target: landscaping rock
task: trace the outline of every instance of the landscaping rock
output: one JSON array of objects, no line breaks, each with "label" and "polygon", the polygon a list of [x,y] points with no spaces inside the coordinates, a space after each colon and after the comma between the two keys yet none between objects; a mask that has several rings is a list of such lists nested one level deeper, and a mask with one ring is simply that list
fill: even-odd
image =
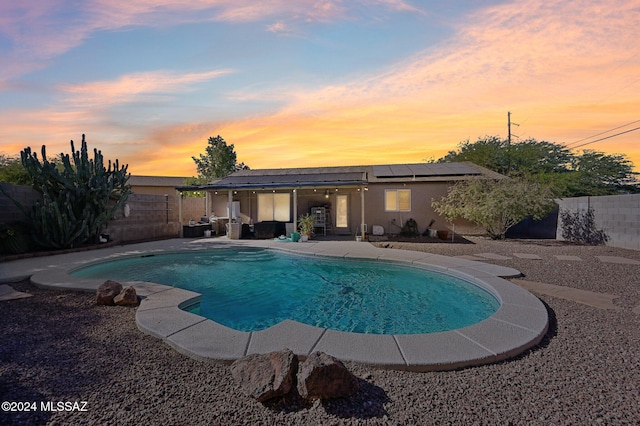
[{"label": "landscaping rock", "polygon": [[130,286],[123,289],[118,295],[114,297],[113,301],[114,301],[115,305],[124,306],[134,306],[138,304],[138,300],[136,290]]},{"label": "landscaping rock", "polygon": [[98,287],[96,294],[96,303],[99,305],[114,305],[114,299],[117,295],[121,293],[123,289],[122,285],[118,282],[110,280],[108,280]]},{"label": "landscaping rock", "polygon": [[277,397],[287,395],[293,386],[295,374],[298,366],[298,360],[295,354],[289,349],[285,349],[281,351],[264,354],[255,354],[246,356],[238,359],[231,366],[231,371],[232,375],[236,381],[241,387],[245,393],[261,402]]},{"label": "landscaping rock", "polygon": [[347,369],[342,362],[331,356],[322,352],[314,352],[301,364],[297,376],[297,388],[300,395],[306,399],[329,399],[346,397],[356,394],[359,388],[359,384],[357,378],[351,373]]}]

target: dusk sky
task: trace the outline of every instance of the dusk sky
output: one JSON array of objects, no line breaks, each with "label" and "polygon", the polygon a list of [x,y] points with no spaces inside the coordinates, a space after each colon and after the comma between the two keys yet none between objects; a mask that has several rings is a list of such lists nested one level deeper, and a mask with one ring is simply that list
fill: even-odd
[{"label": "dusk sky", "polygon": [[512,112],[514,142],[529,138],[577,146],[621,132],[628,133],[578,148],[626,154],[640,171],[640,129],[640,94],[640,0],[421,1],[405,0],[261,0],[22,0],[0,2],[0,154],[15,155],[28,146],[38,153],[44,144],[50,156],[70,151],[69,139],[78,145],[84,132],[90,147],[101,149],[105,158],[129,164],[129,172],[138,175],[195,176],[193,157],[204,152],[209,136],[221,135],[236,151],[239,160],[254,168],[411,163],[440,158],[463,141],[489,135],[507,137],[507,111]]}]

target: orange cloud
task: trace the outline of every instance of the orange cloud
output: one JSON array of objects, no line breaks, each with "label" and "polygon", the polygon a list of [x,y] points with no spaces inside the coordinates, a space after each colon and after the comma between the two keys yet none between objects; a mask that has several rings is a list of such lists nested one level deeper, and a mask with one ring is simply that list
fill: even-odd
[{"label": "orange cloud", "polygon": [[[467,19],[457,35],[442,45],[422,52],[386,70],[343,83],[316,89],[293,87],[285,88],[277,94],[277,100],[288,99],[288,104],[276,113],[262,117],[221,124],[219,128],[224,137],[247,151],[242,160],[257,167],[275,167],[278,161],[262,155],[269,146],[289,146],[277,156],[289,163],[316,165],[403,161],[417,161],[432,156],[438,158],[462,140],[492,134],[506,135],[506,113],[511,110],[520,127],[514,127],[514,134],[561,143],[567,143],[636,119],[640,104],[640,62],[637,53],[635,23],[640,20],[637,1],[618,2],[604,12],[598,2],[582,2],[578,3],[538,1],[503,5],[484,10]],[[637,133],[590,146],[595,149],[619,152],[620,147],[638,166]],[[272,92],[254,93],[253,97],[268,98]]]}]

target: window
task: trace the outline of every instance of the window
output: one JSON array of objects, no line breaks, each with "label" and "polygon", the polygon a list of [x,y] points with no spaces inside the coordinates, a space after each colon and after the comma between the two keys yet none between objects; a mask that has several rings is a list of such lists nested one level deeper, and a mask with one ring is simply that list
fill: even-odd
[{"label": "window", "polygon": [[348,200],[347,195],[336,195],[336,227],[344,228],[348,227],[348,217],[347,202]]},{"label": "window", "polygon": [[273,221],[290,222],[290,194],[286,193],[258,193],[258,221]]},{"label": "window", "polygon": [[400,190],[385,190],[385,211],[411,211],[411,190],[407,189]]}]

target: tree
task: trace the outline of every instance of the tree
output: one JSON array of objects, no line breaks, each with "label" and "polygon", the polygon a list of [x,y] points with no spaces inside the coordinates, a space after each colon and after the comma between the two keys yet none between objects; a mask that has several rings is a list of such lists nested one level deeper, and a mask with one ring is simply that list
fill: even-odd
[{"label": "tree", "polygon": [[458,151],[451,151],[437,162],[471,161],[476,164],[507,176],[527,176],[551,173],[560,173],[568,171],[568,167],[573,156],[570,151],[562,146],[550,142],[528,139],[516,144],[510,144],[496,136],[486,136],[473,143],[467,140],[458,144]]},{"label": "tree", "polygon": [[197,166],[198,180],[201,183],[207,183],[213,180],[229,175],[238,170],[249,169],[244,163],[238,163],[233,144],[228,145],[220,135],[214,137],[209,137],[208,144],[204,154],[200,154],[199,158],[192,157]]},{"label": "tree", "polygon": [[432,203],[434,210],[452,222],[458,218],[463,218],[483,227],[492,239],[503,239],[508,229],[528,217],[540,219],[555,208],[554,195],[550,187],[522,179],[502,179],[498,181],[478,178],[460,182],[451,187],[447,195],[440,200]]},{"label": "tree", "polygon": [[623,154],[615,154],[609,155],[592,150],[584,150],[581,155],[574,158],[571,165],[573,172],[573,181],[577,183],[577,187],[573,190],[580,195],[609,195],[615,193],[612,189],[618,189],[627,188],[635,182],[635,177],[636,173],[633,172],[633,163]]},{"label": "tree", "polygon": [[502,174],[508,174],[507,142],[496,136],[485,136],[472,143],[468,140],[459,143],[457,151],[449,151],[445,157],[438,159],[438,162],[457,162],[468,161]]},{"label": "tree", "polygon": [[95,149],[93,159],[89,159],[87,145],[84,134],[80,151],[75,150],[73,141],[71,141],[72,157],[65,153],[60,154],[61,169],[57,168],[56,163],[47,159],[46,146],[41,146],[42,160],[28,147],[21,152],[21,162],[29,175],[33,188],[42,193],[42,200],[33,206],[30,216],[32,227],[32,236],[35,242],[43,247],[56,248],[66,248],[75,246],[97,238],[117,209],[123,205],[131,191],[127,182],[130,176],[127,172],[127,165],[120,167],[117,159],[113,164],[109,161],[106,169],[101,152]]},{"label": "tree", "polygon": [[551,185],[560,197],[615,194],[624,191],[633,191],[636,173],[633,172],[633,165],[624,154],[607,155],[601,152],[586,150],[580,154],[576,154],[559,144],[531,139],[512,144],[495,136],[486,136],[472,143],[469,140],[459,143],[457,151],[451,151],[437,162],[469,161],[510,177],[521,177],[545,185]]},{"label": "tree", "polygon": [[23,165],[19,156],[9,156],[0,154],[0,182],[10,183],[16,185],[29,185],[31,182],[29,175]]}]

